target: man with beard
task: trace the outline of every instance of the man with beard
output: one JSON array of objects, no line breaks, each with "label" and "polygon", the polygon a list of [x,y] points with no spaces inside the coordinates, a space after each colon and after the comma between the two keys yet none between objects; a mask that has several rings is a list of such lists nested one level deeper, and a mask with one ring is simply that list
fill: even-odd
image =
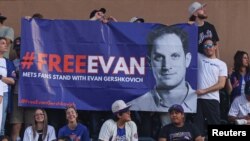
[{"label": "man with beard", "polygon": [[219,54],[218,45],[219,38],[215,28],[214,25],[206,21],[205,21],[208,17],[205,12],[204,6],[205,8],[206,4],[201,4],[198,2],[194,2],[189,6],[188,10],[190,15],[189,20],[190,22],[194,22],[198,27],[198,51],[203,54],[204,54],[203,47],[202,48],[202,43],[205,38],[212,38],[214,42],[215,40],[216,42],[216,47],[217,49],[216,54],[217,58],[219,58]]}]

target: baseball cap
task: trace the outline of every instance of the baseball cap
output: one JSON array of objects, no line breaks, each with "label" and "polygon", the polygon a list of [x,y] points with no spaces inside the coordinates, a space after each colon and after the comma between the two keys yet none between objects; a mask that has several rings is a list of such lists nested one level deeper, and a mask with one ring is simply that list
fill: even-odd
[{"label": "baseball cap", "polygon": [[246,82],[245,87],[245,95],[246,95],[250,96],[250,80]]},{"label": "baseball cap", "polygon": [[202,4],[198,2],[194,2],[189,6],[188,11],[190,16],[193,15],[194,12],[201,8],[205,7],[206,5],[207,4]]},{"label": "baseball cap", "polygon": [[96,12],[101,12],[105,14],[106,13],[106,9],[104,8],[99,8],[101,9],[97,10],[96,9],[91,12],[89,18],[91,18],[95,16]]},{"label": "baseball cap", "polygon": [[134,22],[132,23],[139,21],[143,23],[144,23],[144,19],[142,18],[136,17],[132,17],[130,20],[130,22]]},{"label": "baseball cap", "polygon": [[19,37],[15,38],[15,40],[13,42],[13,49],[20,49],[21,43],[21,37]]},{"label": "baseball cap", "polygon": [[115,114],[129,110],[129,109],[131,105],[127,105],[123,100],[116,100],[112,105],[112,112]]},{"label": "baseball cap", "polygon": [[4,16],[3,16],[0,12],[0,20],[6,20],[8,18]]},{"label": "baseball cap", "polygon": [[182,106],[178,104],[175,104],[171,106],[168,111],[170,114],[172,111],[181,112],[179,113],[184,113],[184,110]]}]

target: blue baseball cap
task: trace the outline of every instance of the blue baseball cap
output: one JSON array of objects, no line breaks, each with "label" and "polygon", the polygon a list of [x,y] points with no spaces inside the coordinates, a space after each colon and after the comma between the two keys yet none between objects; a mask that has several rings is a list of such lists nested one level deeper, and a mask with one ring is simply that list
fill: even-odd
[{"label": "blue baseball cap", "polygon": [[182,106],[178,104],[175,104],[171,106],[168,111],[170,114],[172,111],[181,112],[179,113],[184,113],[184,110]]}]

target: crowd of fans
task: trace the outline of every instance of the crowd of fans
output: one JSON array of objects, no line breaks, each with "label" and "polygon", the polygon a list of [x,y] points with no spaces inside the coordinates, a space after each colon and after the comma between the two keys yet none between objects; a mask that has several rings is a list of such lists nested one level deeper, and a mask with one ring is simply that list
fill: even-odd
[{"label": "crowd of fans", "polygon": [[[158,112],[147,112],[129,111],[130,105],[126,104],[123,100],[118,100],[113,103],[112,108],[112,113],[108,112],[77,111],[75,107],[67,107],[65,114],[63,110],[47,109],[37,109],[18,106],[18,94],[21,39],[19,36],[14,41],[14,30],[10,27],[4,25],[4,21],[8,18],[0,14],[0,84],[2,87],[0,90],[0,131],[1,141],[46,141],[51,141],[55,140],[62,141],[89,141],[90,139],[107,141],[108,140],[126,140],[135,141],[139,139],[143,136],[162,141],[171,140],[193,140],[197,141],[206,140],[207,133],[206,130],[206,125],[213,124],[222,124],[222,120],[226,124],[250,124],[250,73],[249,56],[247,52],[243,51],[237,51],[234,57],[234,66],[231,70],[227,70],[227,66],[223,61],[219,59],[219,37],[214,26],[210,23],[206,21],[207,17],[205,10],[206,5],[194,1],[188,9],[190,15],[188,23],[198,25],[198,86],[196,92],[198,98],[196,114],[184,114],[183,105],[174,104],[169,109],[167,118],[169,118],[168,122],[163,124]],[[117,22],[117,19],[111,16],[105,17],[106,9],[101,7],[99,10],[94,10],[90,13],[89,20],[96,21],[100,21],[104,23],[113,22]],[[129,22],[136,23],[144,23],[145,19],[138,17],[133,17]],[[36,13],[31,17],[25,18],[43,18],[43,15]],[[12,111],[7,116],[8,110],[7,104],[12,106]],[[221,112],[221,108],[229,107],[226,111]],[[181,132],[190,133],[180,136]],[[10,53],[12,44],[14,52]],[[222,118],[223,113],[229,116]],[[226,95],[220,95],[223,90]],[[225,106],[225,99],[229,101]],[[6,120],[6,116],[11,118]],[[229,98],[221,98],[222,96]]]}]

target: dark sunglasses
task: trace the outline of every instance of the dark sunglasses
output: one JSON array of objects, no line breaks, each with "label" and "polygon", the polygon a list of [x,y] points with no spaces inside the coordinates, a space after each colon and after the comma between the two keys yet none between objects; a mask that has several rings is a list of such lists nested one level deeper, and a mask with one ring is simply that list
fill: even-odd
[{"label": "dark sunglasses", "polygon": [[215,45],[213,44],[205,44],[204,43],[203,48],[211,48]]}]

